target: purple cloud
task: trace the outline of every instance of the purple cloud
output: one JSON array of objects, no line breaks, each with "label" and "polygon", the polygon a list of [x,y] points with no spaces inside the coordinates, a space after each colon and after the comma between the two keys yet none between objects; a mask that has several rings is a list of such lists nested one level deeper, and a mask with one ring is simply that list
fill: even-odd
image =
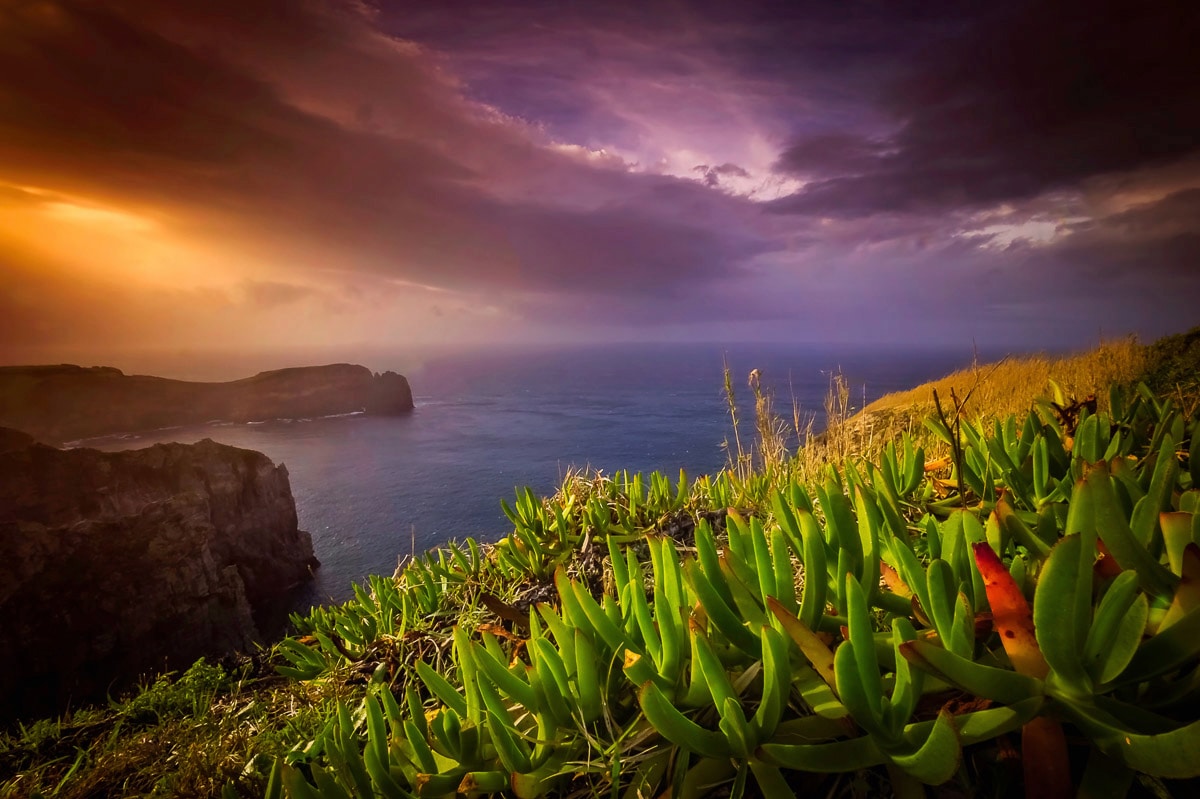
[{"label": "purple cloud", "polygon": [[[1041,334],[1067,345],[1091,339],[1095,323],[1144,331],[1195,322],[1196,192],[1200,191],[1200,15],[1189,7],[1035,2],[986,9],[943,3],[827,4],[62,0],[11,4],[0,12],[0,344],[145,338],[151,320],[188,319],[178,336],[271,329],[286,311],[303,310],[321,336],[366,337],[391,317],[412,317],[397,337],[447,318],[470,318],[489,340],[500,331],[665,329],[774,338],[925,337],[977,334],[1033,343]],[[33,222],[53,223],[55,235],[29,234]],[[1108,325],[1119,292],[1125,321]]]},{"label": "purple cloud", "polygon": [[1200,15],[1188,4],[1168,4],[1149,9],[1122,3],[1063,2],[1010,4],[981,14],[962,35],[930,40],[921,59],[898,64],[899,74],[884,79],[877,103],[892,125],[873,139],[839,133],[802,136],[781,154],[778,168],[813,180],[801,191],[777,204],[777,211],[850,215],[886,211],[925,212],[1032,199],[1049,190],[1076,188],[1080,181],[1102,174],[1133,170],[1193,155],[1200,146],[1200,85],[1191,76],[1200,73],[1200,54],[1191,44],[1200,33]]}]

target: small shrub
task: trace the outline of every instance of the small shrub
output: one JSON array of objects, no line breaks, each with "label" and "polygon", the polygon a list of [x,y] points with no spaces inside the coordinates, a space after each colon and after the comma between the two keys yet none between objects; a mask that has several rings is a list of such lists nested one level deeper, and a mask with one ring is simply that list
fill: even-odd
[{"label": "small shrub", "polygon": [[151,684],[121,706],[121,713],[128,722],[139,724],[160,723],[172,718],[201,717],[207,714],[216,694],[229,685],[229,676],[220,666],[209,664],[203,658],[195,662],[178,680],[172,681],[171,675],[161,675]]}]

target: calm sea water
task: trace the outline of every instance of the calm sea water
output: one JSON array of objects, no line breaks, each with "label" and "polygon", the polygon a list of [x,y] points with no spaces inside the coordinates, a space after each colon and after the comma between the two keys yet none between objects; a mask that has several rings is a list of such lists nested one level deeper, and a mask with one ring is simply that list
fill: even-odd
[{"label": "calm sea water", "polygon": [[205,438],[260,451],[288,468],[302,528],[311,532],[322,567],[312,588],[298,600],[300,606],[351,597],[351,584],[371,573],[391,573],[401,556],[469,535],[491,541],[509,532],[499,501],[513,498],[515,488],[529,485],[537,492],[551,492],[571,466],[589,466],[609,473],[622,469],[696,475],[718,471],[727,459],[721,443],[732,434],[723,392],[723,358],[734,373],[735,392],[749,411],[746,375],[755,367],[762,373],[764,386],[774,391],[779,410],[790,417],[792,396],[804,410],[820,414],[832,371],[840,369],[851,382],[855,405],[942,375],[971,361],[971,352],[874,352],[760,345],[687,345],[593,347],[549,352],[462,355],[431,361],[409,375],[417,406],[412,414],[401,417],[348,416],[307,420],[278,420],[247,424],[217,424],[90,440],[85,445],[109,450],[130,449],[167,441],[193,442]]}]

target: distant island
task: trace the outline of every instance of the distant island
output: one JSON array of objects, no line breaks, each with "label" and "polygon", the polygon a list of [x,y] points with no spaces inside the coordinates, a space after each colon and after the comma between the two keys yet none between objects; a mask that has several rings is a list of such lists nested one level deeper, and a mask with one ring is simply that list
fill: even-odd
[{"label": "distant island", "polygon": [[102,435],[216,421],[245,422],[284,418],[306,418],[356,412],[385,415],[406,413],[413,408],[411,388],[405,376],[393,372],[373,373],[366,366],[346,364],[289,368],[264,372],[244,379],[222,383],[191,382],[144,375],[127,375],[114,367],[62,365],[0,367],[0,425],[21,430],[45,442],[58,444]]}]

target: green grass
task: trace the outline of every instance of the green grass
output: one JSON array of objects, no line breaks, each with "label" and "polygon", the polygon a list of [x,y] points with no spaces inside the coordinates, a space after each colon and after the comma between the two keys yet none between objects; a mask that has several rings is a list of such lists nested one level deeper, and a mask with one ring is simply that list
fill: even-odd
[{"label": "green grass", "polygon": [[107,707],[86,708],[10,730],[0,738],[0,796],[23,797],[39,795],[63,797],[134,796],[220,796],[225,784],[234,785],[242,796],[260,796],[266,784],[264,770],[291,745],[319,731],[326,703],[307,686],[289,682],[272,674],[249,678],[250,661],[233,671],[200,660],[183,674],[164,674],[126,698]]},{"label": "green grass", "polygon": [[1195,327],[1185,333],[1165,337],[1148,346],[1145,382],[1156,393],[1174,398],[1184,407],[1194,408],[1200,400],[1200,327]]}]

